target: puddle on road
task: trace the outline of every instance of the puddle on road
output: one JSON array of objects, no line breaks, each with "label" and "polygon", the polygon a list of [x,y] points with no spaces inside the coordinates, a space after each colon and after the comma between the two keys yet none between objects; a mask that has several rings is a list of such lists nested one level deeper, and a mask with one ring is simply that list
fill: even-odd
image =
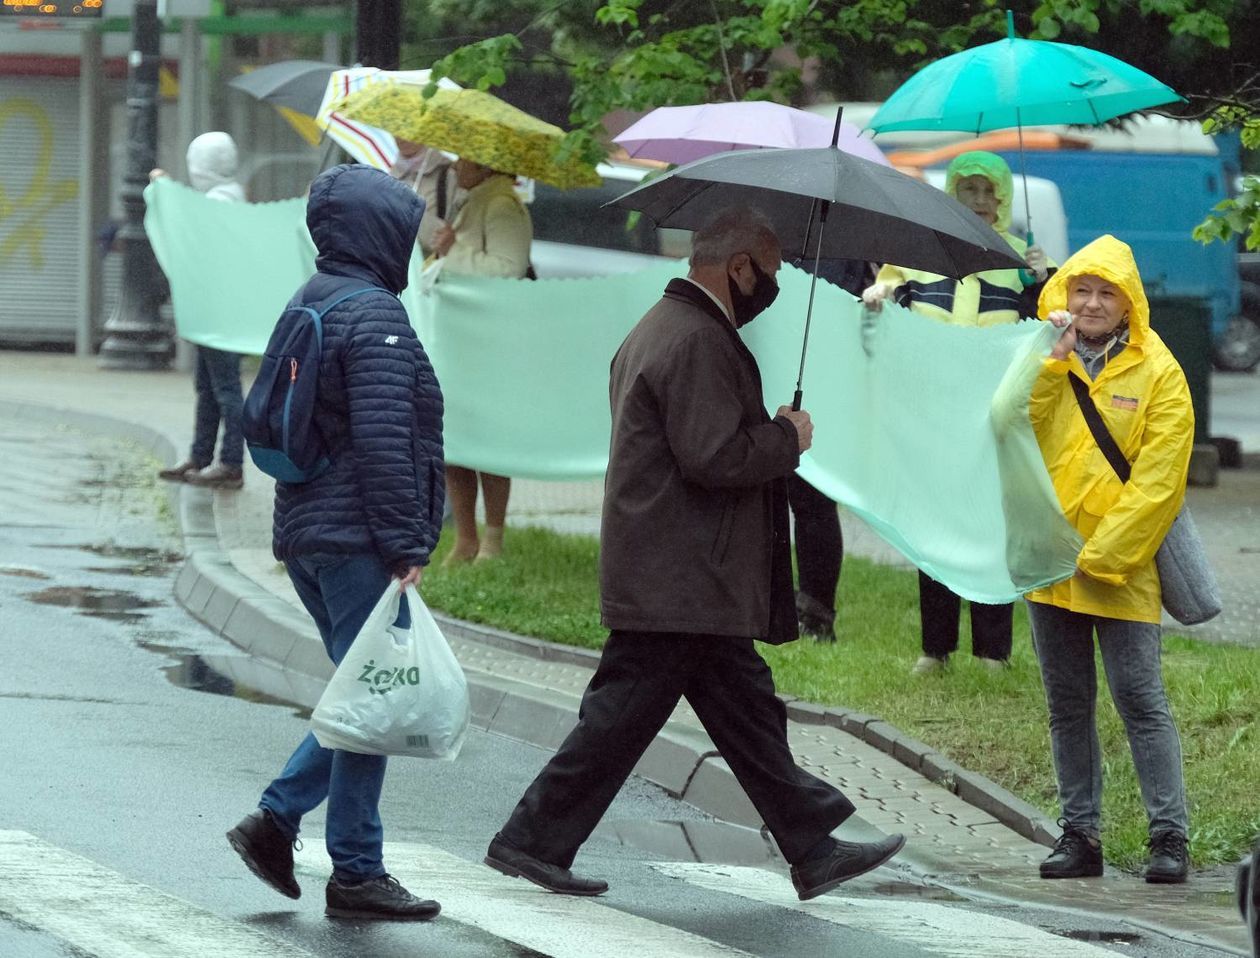
[{"label": "puddle on road", "polygon": [[148,547],[128,547],[110,543],[69,545],[61,544],[41,544],[39,548],[64,549],[90,553],[104,558],[123,560],[125,565],[91,567],[87,571],[106,574],[141,576],[161,576],[171,571],[170,567],[184,558],[178,551]]},{"label": "puddle on road", "polygon": [[1143,935],[1136,933],[1111,930],[1071,929],[1062,931],[1052,931],[1056,935],[1073,940],[1103,944],[1126,945],[1135,944],[1142,940]]},{"label": "puddle on road", "polygon": [[146,618],[147,612],[137,611],[163,605],[160,601],[143,598],[132,592],[75,586],[56,586],[23,595],[27,600],[38,604],[72,608],[84,615],[122,622],[139,622]]},{"label": "puddle on road", "polygon": [[[215,662],[223,657],[202,655],[192,650],[175,645],[166,644],[161,640],[166,637],[175,638],[176,633],[145,632],[136,644],[143,650],[159,654],[171,660],[172,664],[161,667],[168,681],[177,687],[209,694],[231,697],[254,703],[284,707],[303,719],[309,718],[310,711],[295,703],[266,694],[233,679],[215,667]],[[241,657],[236,665],[248,667],[248,659]]]},{"label": "puddle on road", "polygon": [[49,580],[51,576],[39,570],[31,568],[11,565],[0,566],[0,575],[40,580]]}]

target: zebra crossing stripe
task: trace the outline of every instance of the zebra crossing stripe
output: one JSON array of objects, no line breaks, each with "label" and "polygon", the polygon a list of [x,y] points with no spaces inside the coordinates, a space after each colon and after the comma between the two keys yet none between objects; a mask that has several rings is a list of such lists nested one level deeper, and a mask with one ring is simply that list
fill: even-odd
[{"label": "zebra crossing stripe", "polygon": [[1100,947],[1068,939],[1013,920],[968,909],[916,901],[842,897],[833,893],[802,903],[783,876],[751,867],[668,862],[651,865],[658,872],[707,889],[730,893],[762,903],[796,910],[821,920],[923,949],[929,954],[953,958],[1067,958],[1114,958],[1114,953]]},{"label": "zebra crossing stripe", "polygon": [[[421,843],[385,843],[383,856],[391,874],[416,895],[435,898],[443,905],[440,921],[453,920],[554,958],[674,958],[738,958],[749,954],[709,939],[600,904],[598,899],[552,894],[521,879],[509,879],[479,862],[474,863]],[[312,843],[297,854],[303,872],[326,877],[331,866],[324,852]]]},{"label": "zebra crossing stripe", "polygon": [[314,958],[310,953],[253,930],[237,922],[224,919],[45,842],[25,832],[0,830],[0,912],[49,934],[96,958],[206,958]]}]

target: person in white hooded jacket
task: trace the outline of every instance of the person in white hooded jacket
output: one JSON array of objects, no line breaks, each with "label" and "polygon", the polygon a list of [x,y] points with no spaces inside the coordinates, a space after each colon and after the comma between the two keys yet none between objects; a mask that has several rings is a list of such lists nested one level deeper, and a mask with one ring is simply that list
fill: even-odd
[{"label": "person in white hooded jacket", "polygon": [[[243,394],[240,375],[240,354],[196,345],[196,404],[194,437],[188,457],[176,465],[159,471],[159,478],[212,488],[239,489],[243,484],[243,461],[244,445],[242,431]],[[238,163],[237,147],[231,136],[224,132],[215,131],[201,134],[190,143],[187,153],[187,166],[190,185],[211,199],[229,202],[246,202],[245,190],[236,179]],[[214,452],[221,425],[222,431],[218,462],[214,463]],[[150,172],[150,180],[166,175],[160,168]]]}]

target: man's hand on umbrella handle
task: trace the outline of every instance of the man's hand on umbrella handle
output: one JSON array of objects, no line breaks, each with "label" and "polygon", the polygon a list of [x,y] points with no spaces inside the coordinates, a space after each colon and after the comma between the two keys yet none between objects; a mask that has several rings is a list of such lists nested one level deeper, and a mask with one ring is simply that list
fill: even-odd
[{"label": "man's hand on umbrella handle", "polygon": [[796,431],[798,442],[798,451],[802,453],[808,450],[812,444],[813,426],[811,418],[808,412],[801,410],[794,410],[788,405],[780,406],[775,417],[782,417],[791,422]]},{"label": "man's hand on umbrella handle", "polygon": [[1059,360],[1066,359],[1076,347],[1077,335],[1073,322],[1074,318],[1068,310],[1057,310],[1051,312],[1047,317],[1047,321],[1062,331],[1050,354],[1052,358]]},{"label": "man's hand on umbrella handle", "polygon": [[1027,247],[1024,258],[1030,269],[1034,274],[1038,283],[1045,281],[1048,276],[1048,260],[1043,250],[1038,245],[1032,245]]},{"label": "man's hand on umbrella handle", "polygon": [[437,228],[434,234],[433,247],[435,253],[439,256],[445,256],[453,245],[456,237],[454,229],[447,222],[442,222]]},{"label": "man's hand on umbrella handle", "polygon": [[864,304],[867,308],[877,312],[882,308],[883,302],[892,294],[893,288],[890,284],[877,282],[863,290],[861,297]]}]

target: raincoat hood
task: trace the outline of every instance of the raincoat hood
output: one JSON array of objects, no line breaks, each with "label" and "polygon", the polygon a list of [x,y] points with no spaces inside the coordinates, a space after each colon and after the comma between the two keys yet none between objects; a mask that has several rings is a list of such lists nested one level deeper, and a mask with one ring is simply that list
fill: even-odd
[{"label": "raincoat hood", "polygon": [[203,193],[211,194],[220,193],[225,198],[245,200],[244,191],[236,179],[238,167],[238,151],[233,138],[225,132],[214,131],[201,134],[190,143],[186,156],[189,180],[193,188]]},{"label": "raincoat hood", "polygon": [[954,158],[947,167],[945,191],[957,200],[957,184],[960,179],[974,175],[982,175],[993,184],[997,200],[997,215],[994,229],[1001,233],[1008,232],[1010,227],[1013,195],[1013,181],[1009,165],[999,155],[986,151],[969,151]]},{"label": "raincoat hood", "polygon": [[325,171],[311,184],[306,215],[307,227],[318,251],[316,267],[322,272],[361,278],[397,293],[406,288],[409,266],[424,209],[424,202],[404,183],[377,169],[357,164],[343,164]]},{"label": "raincoat hood", "polygon": [[1113,284],[1122,290],[1130,302],[1128,318],[1129,342],[1139,346],[1147,337],[1150,326],[1150,308],[1131,248],[1123,242],[1108,234],[1093,241],[1068,258],[1046,284],[1039,297],[1038,312],[1043,320],[1051,311],[1067,309],[1069,286],[1075,277],[1085,275],[1096,276]]}]

